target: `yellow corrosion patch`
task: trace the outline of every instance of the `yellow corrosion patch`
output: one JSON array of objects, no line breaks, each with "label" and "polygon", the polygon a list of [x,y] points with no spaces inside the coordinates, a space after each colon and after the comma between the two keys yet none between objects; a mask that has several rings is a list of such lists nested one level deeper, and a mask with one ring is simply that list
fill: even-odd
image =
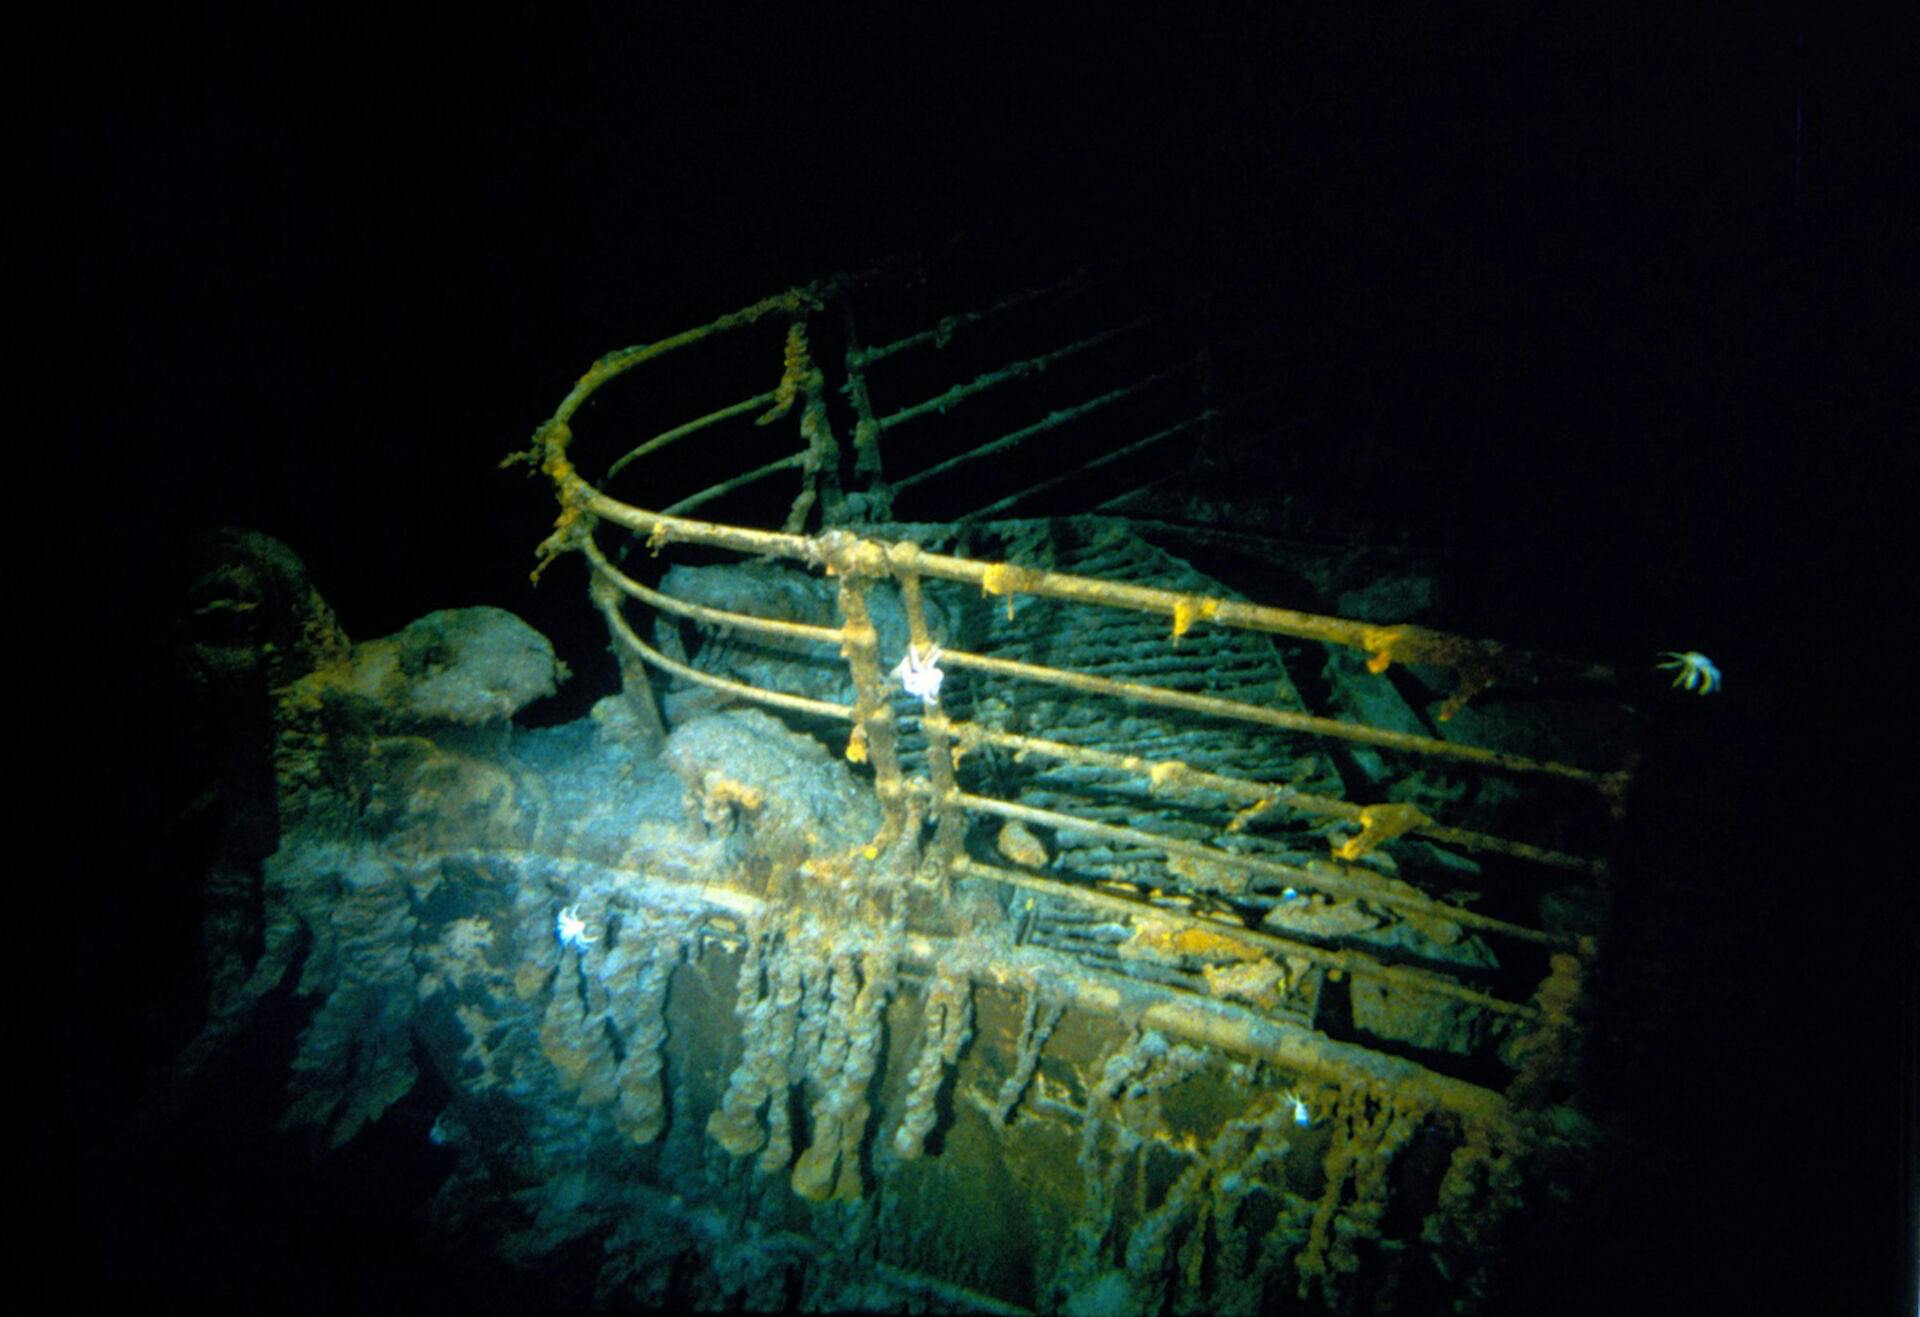
[{"label": "yellow corrosion patch", "polygon": [[1287,985],[1286,971],[1271,959],[1263,958],[1257,961],[1236,963],[1223,966],[1207,965],[1202,968],[1210,992],[1216,997],[1240,999],[1257,1006],[1271,1009],[1281,1004]]},{"label": "yellow corrosion patch", "polygon": [[1176,642],[1187,633],[1195,622],[1209,620],[1217,615],[1219,608],[1219,600],[1197,596],[1184,596],[1176,601],[1173,611],[1170,640]]},{"label": "yellow corrosion patch", "polygon": [[1132,940],[1122,948],[1122,953],[1192,956],[1205,958],[1251,961],[1265,959],[1265,953],[1239,938],[1207,928],[1175,926],[1155,920],[1142,923]]},{"label": "yellow corrosion patch", "polygon": [[1148,772],[1150,794],[1159,795],[1180,783],[1187,766],[1179,760],[1155,762]]},{"label": "yellow corrosion patch", "polygon": [[1405,661],[1405,654],[1396,654],[1396,647],[1404,643],[1406,632],[1404,627],[1367,627],[1362,632],[1362,647],[1370,654],[1366,666],[1371,673],[1384,673],[1396,656]]},{"label": "yellow corrosion patch", "polygon": [[1430,825],[1432,820],[1411,803],[1368,805],[1361,810],[1360,819],[1364,831],[1333,849],[1334,857],[1344,860],[1354,860],[1414,828]]},{"label": "yellow corrosion patch", "polygon": [[1013,593],[1031,588],[1032,573],[1027,569],[1004,563],[986,567],[981,578],[981,587],[983,595],[1007,596],[1007,615],[1010,622],[1014,616]]}]

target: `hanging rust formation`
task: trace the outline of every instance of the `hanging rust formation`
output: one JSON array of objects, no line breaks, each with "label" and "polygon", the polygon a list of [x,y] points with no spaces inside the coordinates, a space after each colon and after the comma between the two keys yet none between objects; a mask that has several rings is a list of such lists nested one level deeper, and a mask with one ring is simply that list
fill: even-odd
[{"label": "hanging rust formation", "polygon": [[185,623],[198,698],[259,738],[217,745],[239,813],[207,891],[208,1027],[181,1057],[170,1093],[220,1081],[222,1056],[291,1057],[286,1122],[326,1145],[428,1127],[452,1169],[425,1217],[540,1277],[555,1303],[654,1308],[1047,1311],[1471,1311],[1497,1292],[1519,1205],[1580,1178],[1598,1136],[1582,1114],[1581,1053],[1633,743],[1607,668],[1444,631],[1376,561],[1170,519],[1172,474],[1287,431],[1268,346],[1219,329],[1182,283],[1138,268],[1077,273],[978,302],[896,269],[824,280],[594,363],[519,455],[559,499],[534,574],[566,590],[577,561],[621,674],[584,720],[546,728],[514,721],[567,676],[549,639],[497,607],[432,612],[395,635],[351,644],[289,549],[248,531],[224,536]]},{"label": "hanging rust formation", "polygon": [[[640,958],[628,1008],[569,996],[549,1017],[553,1063],[618,1107],[636,1143],[659,1134],[658,1025],[599,1070],[567,1040],[594,1035],[593,1019],[656,1019],[666,965],[704,944],[735,958],[740,1054],[703,1127],[711,1141],[814,1202],[861,1201],[882,1180],[888,1220],[922,1223],[947,1199],[994,1210],[978,1185],[930,1176],[942,1159],[987,1176],[971,1119],[1004,1139],[1000,1156],[1070,1163],[1074,1189],[1031,1190],[1033,1210],[1071,1224],[1003,1266],[943,1267],[933,1255],[882,1258],[936,1301],[1001,1310],[1116,1301],[1254,1308],[1278,1291],[1329,1310],[1436,1283],[1463,1309],[1484,1291],[1523,1179],[1568,1150],[1581,980],[1593,961],[1631,753],[1606,735],[1557,749],[1481,710],[1503,694],[1610,689],[1608,668],[1401,622],[1260,603],[1198,570],[1123,511],[1174,455],[1274,406],[1269,389],[1223,383],[1221,345],[1193,345],[1180,311],[1134,312],[1113,274],[1082,273],[914,323],[873,274],[820,281],[594,363],[515,458],[549,477],[560,509],[534,575],[577,553],[624,674],[617,723],[644,754],[721,710],[760,709],[825,750],[872,804],[870,827],[845,845],[765,843],[780,787],[711,762],[689,781],[711,826],[754,818],[761,842],[726,872],[633,872],[669,950]],[[789,1093],[812,1102],[801,1130]]]}]

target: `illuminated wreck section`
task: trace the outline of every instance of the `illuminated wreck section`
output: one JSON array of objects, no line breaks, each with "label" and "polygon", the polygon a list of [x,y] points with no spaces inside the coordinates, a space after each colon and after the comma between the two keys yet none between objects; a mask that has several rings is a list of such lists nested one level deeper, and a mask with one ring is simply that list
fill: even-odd
[{"label": "illuminated wreck section", "polygon": [[[348,1138],[415,1085],[427,1057],[446,1105],[434,1135],[461,1155],[436,1212],[528,1266],[591,1258],[568,1299],[758,1307],[915,1306],[1086,1311],[1469,1309],[1496,1289],[1515,1212],[1583,1156],[1577,1070],[1582,999],[1606,902],[1605,853],[1626,782],[1604,671],[1422,628],[1263,606],[1204,576],[1123,515],[1055,515],[1062,488],[1124,496],[1204,428],[1235,424],[1218,351],[1180,357],[1168,325],[1145,318],[1078,333],[1099,297],[1072,279],[866,345],[872,285],[846,280],[796,290],[592,366],[523,456],[553,481],[562,509],[540,564],[579,554],[624,676],[586,724],[513,732],[510,714],[553,682],[545,640],[492,609],[435,615],[388,642],[326,651],[279,695],[282,850],[267,864],[267,981],[307,943],[300,984],[320,1002],[297,1057],[292,1117]],[[1582,728],[1585,745],[1557,749],[1529,694]],[[795,434],[792,452],[728,477],[727,458]]]}]

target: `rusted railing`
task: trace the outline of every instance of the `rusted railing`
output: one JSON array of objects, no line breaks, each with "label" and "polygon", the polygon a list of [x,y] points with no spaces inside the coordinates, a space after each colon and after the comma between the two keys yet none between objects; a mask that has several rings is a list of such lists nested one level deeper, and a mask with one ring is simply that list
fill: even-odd
[{"label": "rusted railing", "polygon": [[[1356,650],[1377,675],[1396,662],[1451,669],[1455,688],[1437,716],[1445,720],[1487,687],[1549,676],[1606,680],[1607,671],[1411,625],[1386,626],[1225,598],[930,552],[910,541],[839,527],[807,532],[809,524],[858,507],[890,509],[894,494],[1105,408],[1120,391],[1112,389],[985,443],[944,457],[891,486],[882,479],[881,441],[890,430],[1102,345],[1102,335],[1086,335],[876,417],[865,368],[909,349],[941,347],[956,332],[1059,290],[1043,288],[874,349],[849,342],[844,393],[856,418],[851,453],[843,452],[830,424],[824,375],[812,356],[812,320],[851,285],[840,279],[792,290],[671,338],[603,356],[579,381],[521,455],[552,479],[561,509],[535,575],[562,552],[580,551],[626,674],[627,695],[651,728],[662,729],[645,668],[772,708],[848,724],[845,758],[869,766],[887,825],[870,849],[887,850],[928,819],[921,873],[942,884],[956,873],[988,877],[1026,893],[1127,917],[1144,960],[1155,946],[1219,961],[1275,961],[1459,1001],[1499,1016],[1540,1022],[1538,1003],[1506,999],[1428,968],[1391,962],[1352,948],[1331,948],[1058,879],[1030,864],[985,862],[966,853],[971,819],[1036,825],[1157,852],[1167,859],[1287,891],[1366,900],[1419,926],[1469,929],[1550,952],[1590,954],[1586,939],[1534,928],[1430,896],[1356,861],[1406,835],[1593,878],[1605,874],[1603,859],[1450,825],[1410,805],[1369,805],[1159,759],[1028,735],[949,715],[937,693],[923,697],[916,725],[925,742],[912,764],[902,751],[897,663],[994,678],[1359,746],[1591,792],[1617,808],[1626,774],[1138,681],[1110,678],[953,647],[930,625],[924,582],[937,579],[1011,601],[1023,596],[1164,618],[1169,646],[1203,627],[1263,633]],[[650,510],[612,497],[577,470],[573,427],[581,410],[607,383],[667,354],[762,324],[784,325],[775,387],[709,409],[631,446],[605,465],[606,479],[653,467],[643,461],[691,437],[755,414],[763,455],[766,428],[798,413],[799,448]],[[1361,829],[1310,866],[963,789],[956,767],[967,754],[990,747],[1024,758],[1075,764],[1132,779],[1158,800],[1221,796],[1239,806],[1228,833],[1280,816],[1345,821]],[[606,528],[634,537],[655,555],[680,544],[790,561],[835,580],[840,625],[823,626],[720,609],[673,596],[637,581],[596,538]],[[629,601],[657,613],[843,656],[854,695],[850,704],[734,680],[676,659],[649,642],[625,615]],[[779,531],[691,518],[684,514],[788,472],[800,478]],[[877,588],[897,589],[907,628],[905,652],[884,652],[869,600]],[[1210,403],[1192,414],[1196,425],[1219,412]]]}]

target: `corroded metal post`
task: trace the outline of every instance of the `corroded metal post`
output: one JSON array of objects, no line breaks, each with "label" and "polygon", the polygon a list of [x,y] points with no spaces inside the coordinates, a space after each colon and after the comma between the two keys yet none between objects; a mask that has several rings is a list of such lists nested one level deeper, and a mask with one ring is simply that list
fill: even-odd
[{"label": "corroded metal post", "polygon": [[[936,697],[926,703],[922,724],[928,738],[927,763],[932,787],[936,829],[932,856],[943,874],[963,848],[966,815],[960,806],[950,725]],[[920,550],[913,543],[902,542],[892,545],[886,555],[900,586],[909,628],[909,644],[918,655],[936,653],[937,643],[927,628],[920,578],[913,565]]]},{"label": "corroded metal post", "polygon": [[849,758],[866,757],[874,766],[876,791],[885,813],[885,830],[875,845],[882,851],[890,848],[904,827],[906,793],[899,761],[891,704],[878,661],[878,640],[866,602],[867,580],[885,570],[885,562],[878,547],[847,534],[832,531],[818,540],[823,558],[838,581],[838,602],[844,621],[842,651],[848,662],[855,689],[854,730],[848,749]]}]

